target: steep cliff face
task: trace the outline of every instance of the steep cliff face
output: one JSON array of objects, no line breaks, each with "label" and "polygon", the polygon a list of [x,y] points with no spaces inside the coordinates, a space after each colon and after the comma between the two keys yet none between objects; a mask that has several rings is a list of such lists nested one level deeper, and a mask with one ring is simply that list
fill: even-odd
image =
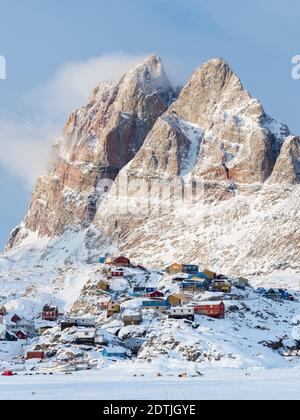
[{"label": "steep cliff face", "polygon": [[[173,91],[163,68],[161,60],[156,56],[151,56],[144,62],[133,69],[117,83],[102,84],[95,89],[87,105],[74,112],[67,123],[62,138],[58,140],[53,150],[52,162],[46,173],[39,178],[32,199],[29,212],[24,223],[25,229],[36,232],[41,236],[47,235],[51,237],[60,235],[67,229],[73,229],[78,230],[86,228],[94,218],[98,203],[109,184],[105,186],[102,180],[107,179],[114,180],[122,168],[132,159],[142,146],[145,138],[160,115],[165,112],[172,99]],[[22,239],[23,230],[15,231],[10,241],[10,246]]]}]

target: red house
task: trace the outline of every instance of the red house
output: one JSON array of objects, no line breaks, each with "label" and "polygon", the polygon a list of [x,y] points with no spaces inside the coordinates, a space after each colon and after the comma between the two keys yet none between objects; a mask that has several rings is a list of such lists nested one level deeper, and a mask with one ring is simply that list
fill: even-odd
[{"label": "red house", "polygon": [[111,278],[120,278],[124,277],[124,271],[122,270],[112,270],[110,274]]},{"label": "red house", "polygon": [[30,351],[32,352],[28,352],[27,355],[26,359],[29,360],[44,360],[45,358],[45,352],[41,351]]},{"label": "red house", "polygon": [[223,319],[225,318],[225,306],[223,302],[216,302],[210,301],[212,302],[202,302],[198,305],[195,308],[195,314],[198,315],[202,315],[214,318]]},{"label": "red house", "polygon": [[42,320],[49,321],[57,321],[57,320],[59,316],[59,312],[58,307],[50,307],[49,305],[45,305],[42,312]]},{"label": "red house", "polygon": [[24,332],[20,330],[21,331],[15,332],[14,333],[19,340],[27,340],[28,338],[28,337]]},{"label": "red house", "polygon": [[118,267],[129,267],[131,265],[131,261],[127,258],[123,256],[121,256],[114,259],[114,264]]},{"label": "red house", "polygon": [[21,318],[16,314],[11,318],[11,322],[12,322],[16,324],[21,321]]},{"label": "red house", "polygon": [[156,298],[160,298],[164,297],[164,294],[163,293],[158,291],[154,291],[154,292],[148,294],[144,297],[153,298],[153,299]]}]

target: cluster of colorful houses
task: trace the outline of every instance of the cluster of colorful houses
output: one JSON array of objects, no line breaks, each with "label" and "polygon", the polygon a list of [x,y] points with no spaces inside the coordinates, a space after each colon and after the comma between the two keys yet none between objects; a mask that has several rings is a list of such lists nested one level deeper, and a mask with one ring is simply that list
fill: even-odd
[{"label": "cluster of colorful houses", "polygon": [[[124,327],[132,327],[141,325],[144,321],[143,316],[149,317],[153,311],[163,314],[171,319],[183,319],[187,321],[195,322],[196,316],[204,316],[219,319],[225,319],[226,311],[224,301],[232,292],[233,287],[244,290],[250,286],[249,281],[242,277],[233,279],[206,269],[201,271],[198,265],[174,263],[166,268],[165,272],[170,278],[169,284],[178,285],[178,292],[172,293],[166,288],[161,289],[147,285],[141,285],[133,282],[125,296],[121,300],[118,293],[113,293],[111,288],[115,281],[127,278],[127,269],[132,268],[147,272],[144,267],[133,265],[128,258],[122,256],[114,259],[99,258],[99,263],[103,264],[102,278],[97,285],[97,302],[99,314],[105,313],[107,319],[114,318],[122,321]],[[106,331],[98,325],[95,317],[80,317],[64,316],[56,306],[45,305],[42,309],[38,324],[15,314],[7,319],[7,313],[5,307],[0,308],[0,340],[7,341],[26,340],[41,334],[59,324],[61,331],[72,331],[74,339],[73,343],[78,345],[93,346],[101,346],[103,357],[112,358],[123,358],[138,352],[145,342],[145,337],[133,337],[116,344],[107,339]],[[261,288],[256,291],[260,295],[273,301],[294,300],[293,296],[284,290],[266,289]],[[26,356],[27,360],[43,360],[46,352],[38,351],[29,351]],[[213,300],[203,301],[200,295],[205,292],[219,293]],[[140,305],[134,305],[134,309],[124,303],[133,300],[138,301]]]}]

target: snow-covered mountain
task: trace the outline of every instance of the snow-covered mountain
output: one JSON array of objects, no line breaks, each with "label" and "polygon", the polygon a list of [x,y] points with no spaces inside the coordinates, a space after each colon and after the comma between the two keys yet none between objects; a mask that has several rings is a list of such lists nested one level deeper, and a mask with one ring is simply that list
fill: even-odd
[{"label": "snow-covered mountain", "polygon": [[[211,60],[195,71],[187,85],[179,92],[171,86],[160,59],[155,54],[133,69],[117,83],[102,84],[94,90],[87,105],[72,114],[60,139],[55,142],[48,168],[38,181],[25,219],[12,233],[5,251],[0,256],[0,296],[9,311],[18,311],[28,317],[37,317],[43,304],[52,303],[67,311],[93,313],[93,298],[83,305],[85,294],[94,290],[95,284],[101,277],[96,263],[100,256],[126,255],[139,264],[152,268],[148,273],[155,282],[160,275],[155,271],[174,261],[193,263],[233,276],[249,276],[254,284],[288,287],[299,290],[300,270],[299,188],[300,180],[300,138],[292,136],[287,127],[268,116],[259,102],[251,97],[227,63],[220,59]],[[248,324],[245,335],[250,334],[252,318],[264,305],[254,303],[250,309],[241,309]],[[280,329],[280,333],[270,332],[267,342],[288,336],[290,325]],[[161,332],[168,327],[168,320],[158,319],[156,329]],[[286,309],[284,315],[275,308],[274,317],[283,316],[286,321],[293,313]],[[241,318],[233,314],[230,326],[233,332]],[[154,350],[162,345],[162,333],[153,340]],[[199,344],[192,330],[185,332],[194,344]],[[169,334],[177,341],[174,327]],[[153,351],[147,347],[144,353],[147,357]],[[205,337],[210,334],[208,326],[203,332]],[[178,343],[175,351],[184,352]]]}]

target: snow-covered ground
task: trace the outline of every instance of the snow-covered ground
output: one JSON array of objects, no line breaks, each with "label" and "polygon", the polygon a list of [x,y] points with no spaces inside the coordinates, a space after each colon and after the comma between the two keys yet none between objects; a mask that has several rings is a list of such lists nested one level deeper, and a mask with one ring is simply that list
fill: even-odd
[{"label": "snow-covered ground", "polygon": [[100,371],[79,373],[69,376],[64,375],[44,376],[18,376],[11,378],[0,378],[0,400],[41,400],[45,399],[58,400],[146,400],[152,399],[157,400],[233,400],[298,400],[300,396],[300,369],[285,369],[284,370],[252,371],[247,372],[227,370],[216,370],[204,372],[204,377],[182,379],[175,377],[165,377],[157,378],[153,372],[146,373],[144,377],[133,377],[131,372],[119,374],[115,372]]}]

